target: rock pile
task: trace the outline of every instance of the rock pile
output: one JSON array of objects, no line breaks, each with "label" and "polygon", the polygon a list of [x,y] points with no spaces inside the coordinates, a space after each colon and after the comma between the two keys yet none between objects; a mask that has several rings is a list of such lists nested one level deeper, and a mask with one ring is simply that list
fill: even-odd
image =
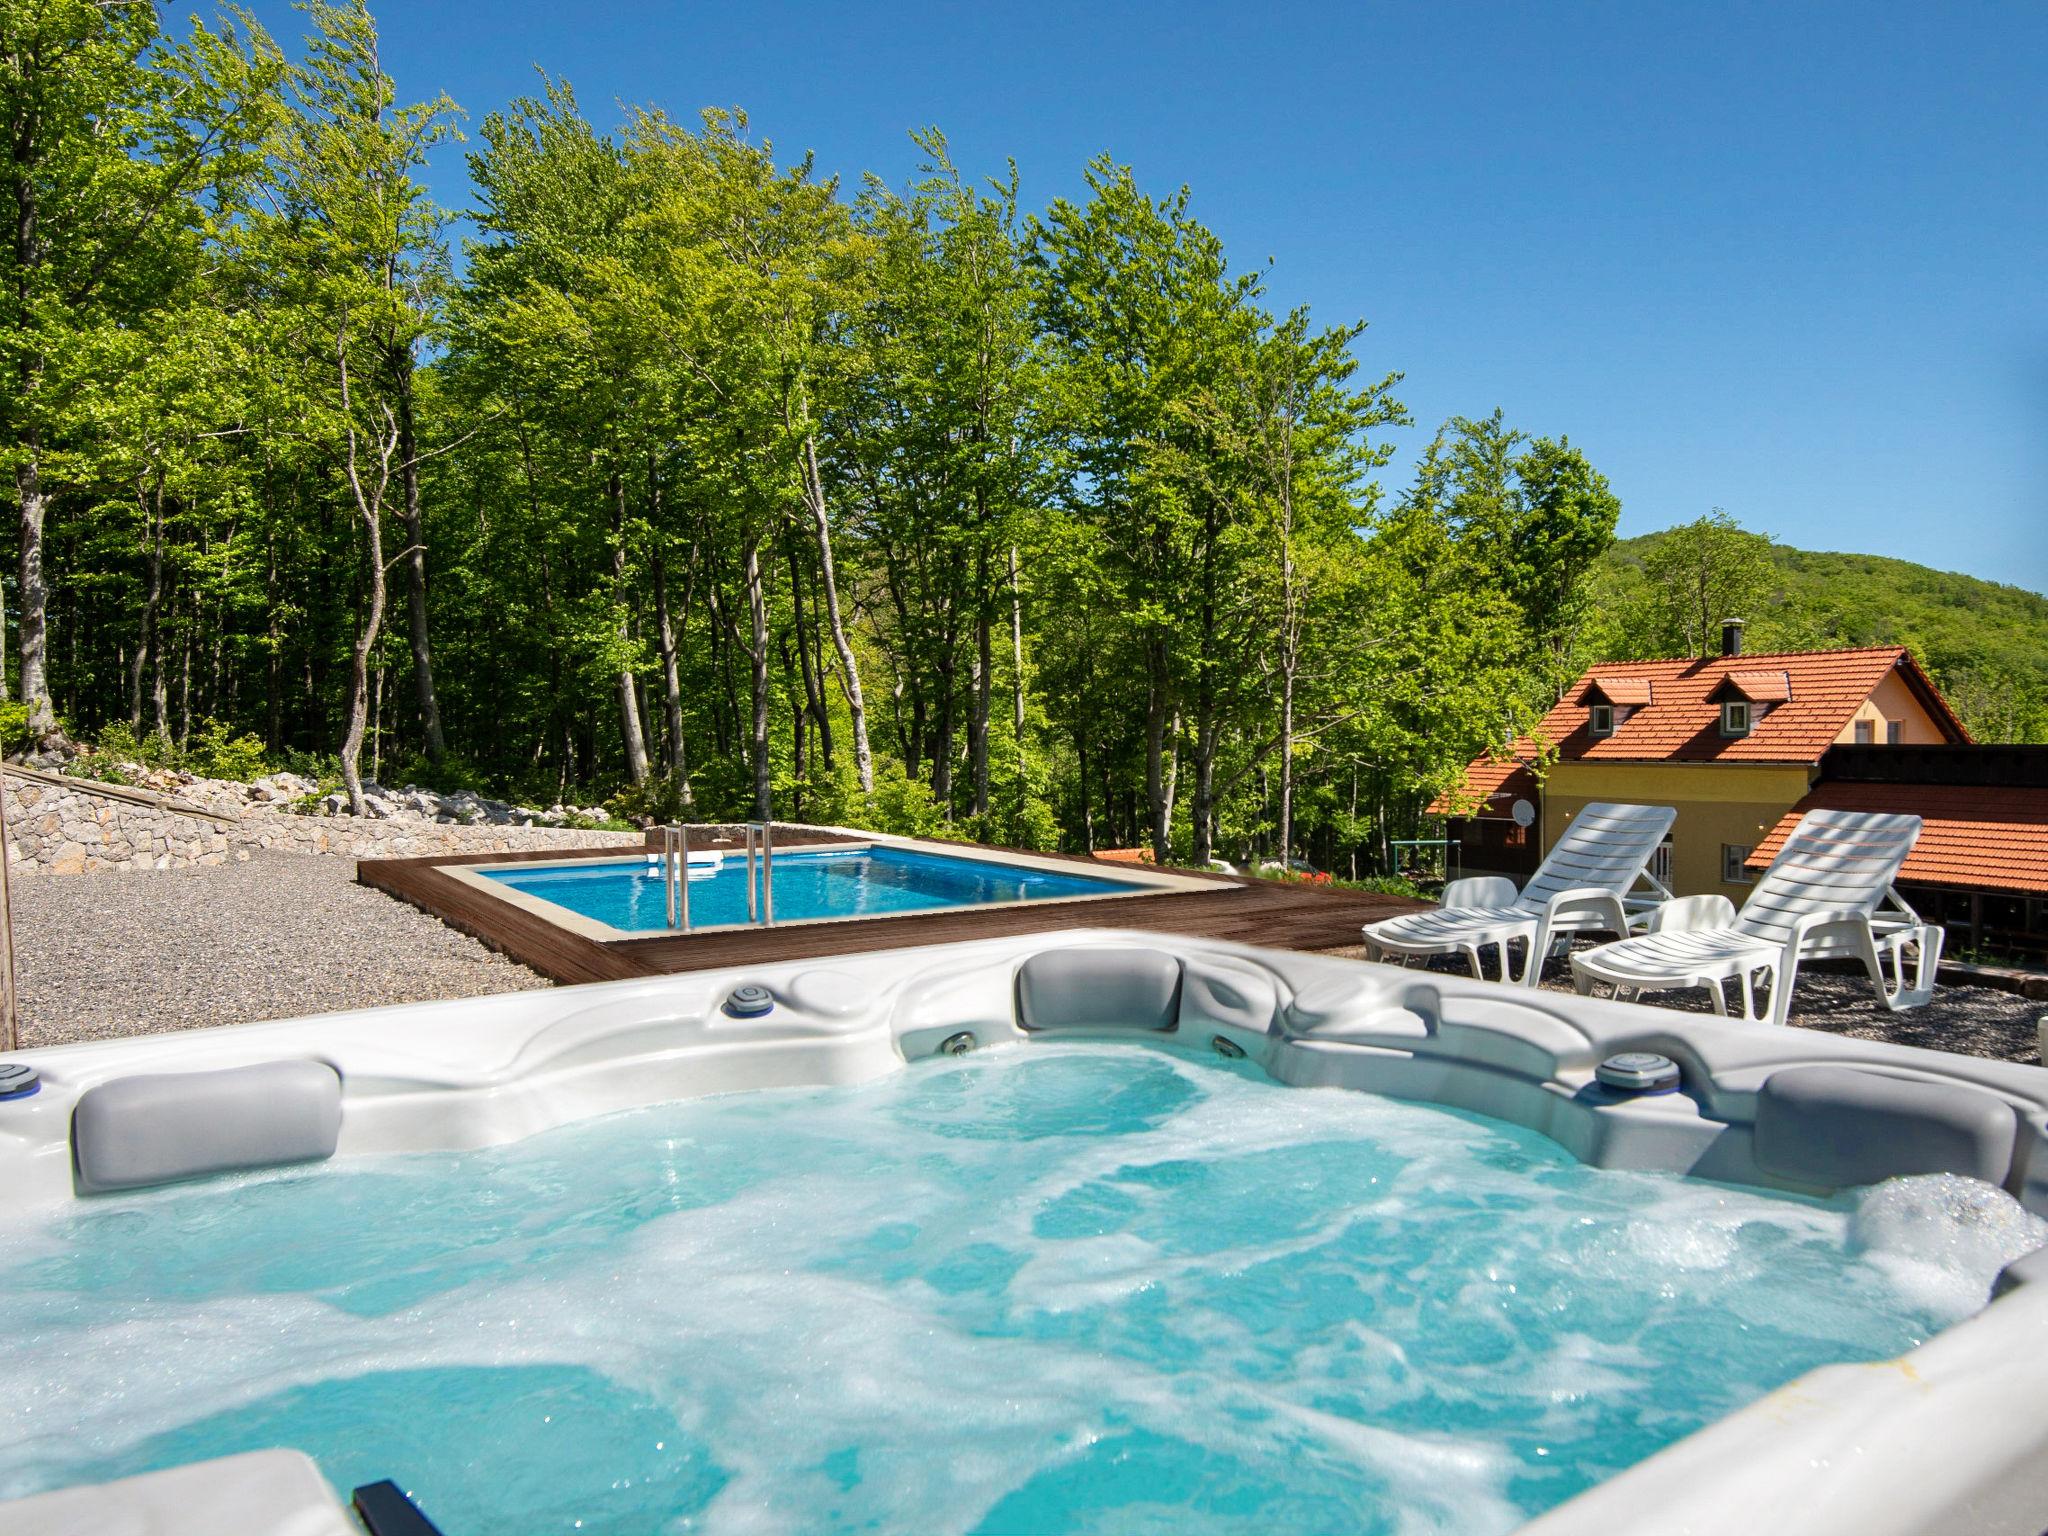
[{"label": "rock pile", "polygon": [[[474,826],[553,827],[587,826],[607,821],[611,813],[604,807],[558,803],[542,809],[488,798],[466,789],[446,794],[410,784],[395,789],[371,781],[364,783],[364,811],[368,820]],[[286,771],[245,784],[129,763],[118,765],[128,782],[223,815],[238,816],[251,808],[324,817],[350,816],[350,802],[345,791],[322,792],[318,782]]]},{"label": "rock pile", "polygon": [[[488,801],[390,804],[390,795],[377,796],[385,815],[319,814],[316,784],[296,793],[304,782],[255,786],[204,780],[166,782],[163,789],[111,785],[67,776],[30,777],[10,773],[4,777],[9,831],[8,859],[14,868],[69,875],[107,870],[160,870],[238,862],[272,851],[368,858],[642,845],[641,834],[564,825],[572,808],[558,808],[554,825],[541,820],[548,812],[526,812],[534,820],[518,820],[522,808],[500,807],[494,820]],[[257,790],[291,799],[254,799]]]}]

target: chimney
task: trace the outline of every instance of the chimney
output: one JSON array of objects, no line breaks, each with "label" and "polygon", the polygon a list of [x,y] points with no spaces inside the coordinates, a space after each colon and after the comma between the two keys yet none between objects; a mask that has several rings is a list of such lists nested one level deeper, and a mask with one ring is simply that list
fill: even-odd
[{"label": "chimney", "polygon": [[1740,619],[1728,619],[1723,622],[1721,633],[1721,654],[1725,657],[1734,657],[1742,654],[1744,621]]}]

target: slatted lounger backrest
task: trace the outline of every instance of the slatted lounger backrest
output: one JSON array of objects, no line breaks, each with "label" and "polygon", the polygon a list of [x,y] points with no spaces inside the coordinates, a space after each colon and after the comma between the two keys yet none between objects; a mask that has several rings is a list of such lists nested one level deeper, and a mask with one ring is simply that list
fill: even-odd
[{"label": "slatted lounger backrest", "polygon": [[1597,802],[1589,804],[1576,815],[1523,890],[1521,904],[1539,911],[1558,892],[1588,888],[1624,895],[1637,880],[1672,827],[1677,812],[1671,807]]},{"label": "slatted lounger backrest", "polygon": [[1744,904],[1736,922],[1739,931],[1780,944],[1790,940],[1796,920],[1817,910],[1836,910],[1864,916],[1872,915],[1884,900],[1921,830],[1921,818],[1915,815],[1815,809],[1803,816]]}]

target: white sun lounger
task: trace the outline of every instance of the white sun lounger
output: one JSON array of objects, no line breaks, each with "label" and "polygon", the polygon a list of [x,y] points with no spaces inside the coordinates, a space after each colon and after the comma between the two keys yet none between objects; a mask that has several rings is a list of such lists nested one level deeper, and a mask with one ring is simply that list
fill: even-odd
[{"label": "white sun lounger", "polygon": [[[1756,1019],[1754,981],[1768,978],[1768,1021],[1785,1024],[1801,960],[1855,957],[1863,962],[1884,1005],[1895,1011],[1925,1004],[1932,996],[1943,943],[1943,929],[1923,922],[1892,886],[1919,833],[1922,819],[1913,815],[1817,810],[1803,816],[1739,911],[1721,896],[1692,897],[1661,910],[1649,933],[1601,946],[1572,957],[1575,984],[1582,994],[1604,981],[1622,998],[1647,990],[1705,987],[1718,1014],[1727,1012],[1723,982],[1739,978],[1743,1018]],[[1913,985],[1906,985],[1906,949],[1917,951]],[[1891,979],[1885,977],[1884,957],[1891,960]]]},{"label": "white sun lounger", "polygon": [[[1406,960],[1448,954],[1464,955],[1474,976],[1485,980],[1481,951],[1492,946],[1499,950],[1499,979],[1534,986],[1540,977],[1543,960],[1558,937],[1580,932],[1630,933],[1625,897],[1640,878],[1667,899],[1671,893],[1648,874],[1648,864],[1676,819],[1671,807],[1593,802],[1580,811],[1519,894],[1511,881],[1495,876],[1451,882],[1438,909],[1383,920],[1363,928],[1367,958]],[[1509,947],[1518,941],[1528,946],[1520,976],[1514,976]]]}]

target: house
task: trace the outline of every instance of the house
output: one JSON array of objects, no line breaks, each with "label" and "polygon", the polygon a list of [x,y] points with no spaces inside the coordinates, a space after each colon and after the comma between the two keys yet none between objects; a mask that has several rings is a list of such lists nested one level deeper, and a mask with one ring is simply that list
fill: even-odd
[{"label": "house", "polygon": [[2040,957],[2048,954],[2048,746],[1964,745],[1905,747],[1837,745],[1824,754],[1817,783],[1783,817],[1749,857],[1751,873],[1762,871],[1802,813],[1816,808],[1913,813],[1923,818],[1922,832],[1900,873],[1896,888],[1924,919],[1947,927],[1950,951]]},{"label": "house", "polygon": [[1970,736],[1938,690],[1903,646],[1770,654],[1744,654],[1740,622],[1729,622],[1718,657],[1601,663],[1578,679],[1530,736],[1516,741],[1508,752],[1471,763],[1460,792],[1444,796],[1430,809],[1450,820],[1449,836],[1462,854],[1462,872],[1528,873],[1580,808],[1595,800],[1670,805],[1679,812],[1672,839],[1653,869],[1676,894],[1723,893],[1739,903],[1752,880],[1750,855],[1818,780],[1823,757],[1835,745],[1967,745]]}]

